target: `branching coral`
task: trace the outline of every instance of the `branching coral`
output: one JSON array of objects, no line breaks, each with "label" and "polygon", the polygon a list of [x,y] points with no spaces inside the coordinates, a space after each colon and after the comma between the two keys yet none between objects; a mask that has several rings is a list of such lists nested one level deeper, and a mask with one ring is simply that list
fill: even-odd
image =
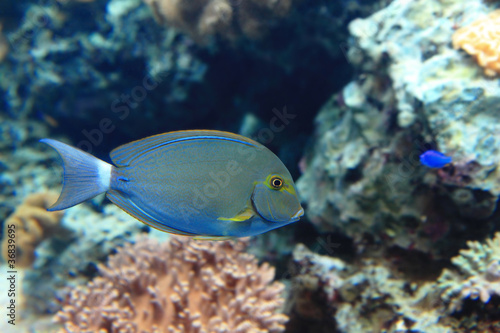
[{"label": "branching coral", "polygon": [[[57,195],[53,193],[38,193],[30,195],[26,199],[7,219],[4,223],[2,247],[2,254],[5,260],[12,260],[11,255],[15,254],[15,267],[29,267],[35,261],[35,248],[46,238],[53,235],[56,231],[60,230],[60,222],[64,213],[62,212],[47,212],[47,208],[57,199]],[[9,233],[9,229],[15,230],[15,233]],[[15,236],[13,238],[8,237],[11,234]],[[12,238],[14,243],[8,243]],[[16,253],[11,253],[15,249]]]},{"label": "branching coral", "polygon": [[452,258],[452,262],[460,269],[464,276],[460,276],[448,270],[444,271],[439,280],[440,286],[443,290],[442,297],[452,310],[460,309],[461,305],[460,302],[462,298],[480,299],[483,303],[487,303],[493,295],[500,295],[500,233],[496,233],[495,237],[491,239],[487,239],[484,244],[476,241],[471,241],[467,243],[469,249],[460,251],[460,255]]},{"label": "branching coral", "polygon": [[282,332],[287,319],[285,315],[277,314],[276,310],[284,304],[280,295],[285,287],[279,282],[271,283],[275,270],[266,264],[258,266],[257,261],[252,255],[242,253],[246,243],[229,241],[221,242],[199,241],[187,238],[173,238],[168,242],[160,245],[149,239],[142,239],[134,245],[128,244],[110,259],[106,267],[101,265],[99,269],[101,276],[97,278],[84,289],[73,290],[68,296],[62,311],[57,314],[57,321],[64,323],[65,332],[232,332]]},{"label": "branching coral", "polygon": [[212,35],[220,35],[228,39],[234,40],[241,32],[246,36],[250,38],[256,38],[262,35],[270,21],[274,19],[286,16],[289,12],[292,6],[293,0],[248,0],[243,1],[235,0],[143,0],[152,7],[156,19],[161,23],[166,23],[181,29],[191,35],[195,40],[202,41]]},{"label": "branching coral", "polygon": [[494,76],[500,73],[500,10],[496,10],[489,15],[474,22],[456,31],[452,37],[453,45],[456,49],[461,48],[471,55],[475,57],[479,65],[485,68],[484,73],[489,76]]}]

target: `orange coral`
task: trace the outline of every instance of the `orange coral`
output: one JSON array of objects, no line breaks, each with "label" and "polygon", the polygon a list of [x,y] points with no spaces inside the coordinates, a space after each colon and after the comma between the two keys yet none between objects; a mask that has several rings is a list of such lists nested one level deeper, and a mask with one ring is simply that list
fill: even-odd
[{"label": "orange coral", "polygon": [[219,35],[231,40],[234,40],[241,32],[246,36],[252,38],[257,38],[261,36],[270,22],[274,19],[286,16],[289,12],[292,6],[293,0],[247,0],[243,1],[237,0],[144,0],[144,2],[150,5],[157,20],[161,23],[167,23],[184,31],[193,37],[196,41],[204,41],[208,36],[215,35]]},{"label": "orange coral", "polygon": [[[27,267],[31,266],[35,259],[35,248],[40,244],[42,240],[53,234],[59,227],[60,222],[64,213],[62,212],[47,212],[46,210],[58,196],[53,193],[37,193],[28,196],[25,200],[5,221],[3,230],[4,238],[2,242],[2,254],[5,260],[15,260],[15,267]],[[11,258],[11,254],[15,254],[15,259]],[[14,230],[14,232],[9,233],[9,229]],[[9,243],[9,238],[14,241]],[[11,253],[15,248],[15,253]],[[8,235],[12,234],[12,238]]]},{"label": "orange coral", "polygon": [[282,294],[284,287],[282,283],[277,282],[271,283],[274,277],[274,269],[266,264],[258,266],[257,261],[253,256],[242,252],[247,243],[227,241],[223,242],[197,241],[190,238],[173,238],[161,245],[154,241],[145,238],[132,245],[128,244],[109,260],[107,267],[100,265],[99,270],[101,275],[89,284],[87,288],[75,289],[68,295],[62,310],[58,313],[56,320],[64,324],[63,332],[140,332],[171,333],[230,332],[235,333],[264,332],[282,332],[287,319],[285,315],[275,313],[283,304]]},{"label": "orange coral", "polygon": [[452,38],[454,48],[461,48],[471,55],[475,57],[479,65],[485,68],[484,73],[489,76],[493,76],[500,73],[500,10],[496,10],[484,18],[478,20],[467,26],[463,27],[455,32]]}]

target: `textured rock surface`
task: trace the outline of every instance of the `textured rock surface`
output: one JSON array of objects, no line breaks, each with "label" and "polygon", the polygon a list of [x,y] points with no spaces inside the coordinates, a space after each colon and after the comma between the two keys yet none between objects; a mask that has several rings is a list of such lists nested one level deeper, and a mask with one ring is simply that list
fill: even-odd
[{"label": "textured rock surface", "polygon": [[[160,105],[173,107],[176,103],[185,101],[192,86],[202,79],[206,69],[205,64],[190,52],[190,42],[172,30],[157,28],[149,9],[141,0],[99,0],[87,3],[66,2],[62,3],[52,2],[37,4],[24,4],[28,7],[19,27],[9,29],[6,35],[13,49],[0,67],[0,90],[11,114],[17,117],[30,114],[35,110],[39,113],[51,115],[64,122],[68,118],[94,123],[91,119],[111,118],[117,124],[130,117],[135,119],[135,126],[154,115],[160,119],[161,112],[147,107],[153,98]],[[140,103],[142,112],[135,112]],[[65,123],[65,127],[72,126]]]},{"label": "textured rock surface", "polygon": [[288,15],[294,3],[293,0],[276,1],[272,0],[250,0],[246,1],[232,0],[201,0],[185,1],[163,0],[144,0],[151,7],[159,23],[175,26],[190,34],[195,40],[206,41],[209,37],[217,35],[232,40],[236,39],[241,34],[251,38],[256,38],[263,35],[266,31],[275,21]]},{"label": "textured rock surface", "polygon": [[494,237],[487,240],[483,243],[476,241],[467,242],[469,249],[461,250],[459,255],[451,259],[453,263],[460,271],[461,275],[451,270],[445,270],[439,280],[442,291],[442,298],[446,305],[448,305],[451,311],[455,311],[461,309],[463,299],[481,300],[484,303],[488,303],[493,296],[497,296],[497,301],[500,300],[500,233],[496,233]]},{"label": "textured rock surface", "polygon": [[[443,304],[442,293],[444,285],[436,279],[421,280],[402,275],[394,270],[394,266],[380,258],[361,258],[351,263],[344,262],[336,258],[315,254],[299,243],[295,249],[293,255],[292,282],[287,303],[287,312],[291,318],[286,332],[323,332],[334,333],[377,332],[399,333],[404,332],[433,333],[480,332],[496,332],[500,327],[498,319],[498,298],[491,301],[491,305],[452,314],[446,300]],[[483,246],[478,243],[471,244],[474,249],[463,252],[468,258],[473,251],[476,264],[486,257],[498,252],[498,238],[487,242],[481,250],[476,250]],[[467,291],[467,285],[456,285],[455,291]],[[469,257],[468,263],[474,265]]]},{"label": "textured rock surface", "polygon": [[[457,168],[466,168],[467,164],[476,163],[480,165],[472,173],[468,187],[489,191],[495,195],[500,194],[500,176],[497,166],[500,161],[500,141],[497,135],[500,131],[498,107],[500,100],[500,88],[496,80],[484,75],[483,71],[467,53],[453,50],[451,43],[452,37],[457,27],[464,26],[492,11],[492,7],[479,1],[396,0],[386,8],[366,19],[357,19],[351,23],[349,29],[355,41],[354,47],[349,54],[350,61],[365,71],[373,70],[386,72],[395,93],[398,125],[404,128],[410,126],[420,117],[425,118],[441,152],[452,155]],[[450,183],[461,184],[454,179]]]},{"label": "textured rock surface", "polygon": [[[480,330],[498,330],[497,264],[495,254],[496,239],[483,246],[476,242],[469,243],[471,249],[452,259],[469,239],[482,239],[498,228],[497,200],[500,193],[500,175],[497,170],[499,121],[498,105],[500,93],[498,82],[485,75],[482,68],[465,52],[452,49],[452,36],[458,27],[469,23],[492,10],[491,5],[478,1],[417,1],[395,0],[390,5],[368,18],[354,20],[349,27],[352,38],[346,54],[359,75],[325,104],[316,119],[314,147],[301,162],[304,172],[298,183],[298,189],[306,204],[307,217],[323,232],[333,231],[345,234],[353,239],[357,258],[342,270],[325,271],[308,268],[308,262],[302,263],[306,275],[310,271],[309,281],[337,281],[333,294],[337,295],[328,305],[333,322],[339,332],[383,331],[388,332],[469,332],[474,327]],[[429,149],[439,150],[453,157],[453,164],[437,171],[420,165],[419,155]],[[329,283],[314,283],[310,289],[317,295],[331,295]],[[438,276],[450,260],[461,268],[461,275],[448,269],[438,282]],[[306,309],[321,307],[322,299],[314,299]],[[295,288],[291,294],[302,295],[302,288]]]},{"label": "textured rock surface", "polygon": [[[351,24],[352,44],[347,54],[351,62],[360,72],[359,76],[325,104],[317,117],[314,149],[303,161],[305,172],[298,183],[299,192],[308,206],[306,212],[311,221],[323,230],[340,230],[356,240],[358,251],[363,251],[364,245],[374,242],[387,249],[393,246],[448,257],[454,254],[472,236],[463,231],[467,230],[478,238],[483,237],[495,223],[497,184],[500,178],[497,174],[496,133],[500,131],[496,109],[499,93],[496,82],[484,76],[480,67],[464,54],[451,48],[454,19],[461,14],[471,18],[487,10],[486,6],[475,2],[466,7],[463,1],[397,1],[368,18],[354,20]],[[420,164],[419,155],[429,149],[437,149],[453,157],[453,165],[438,171],[429,169]],[[478,95],[470,94],[478,87],[482,87]],[[428,16],[436,17],[429,24]],[[454,241],[446,242],[445,235]]]},{"label": "textured rock surface", "polygon": [[[420,283],[413,283],[401,277],[396,276],[387,266],[379,260],[364,259],[354,264],[347,264],[338,259],[315,254],[300,244],[294,250],[293,258],[295,267],[289,299],[290,315],[289,332],[401,332],[433,332],[447,333],[456,332],[443,316],[443,308],[439,304],[439,295],[435,283],[428,282]],[[307,326],[299,327],[305,318]]]},{"label": "textured rock surface", "polygon": [[48,136],[48,130],[47,126],[36,121],[22,121],[10,119],[0,112],[0,220],[4,221],[11,212],[22,202],[25,197],[32,193],[56,188],[60,183],[59,167],[57,167],[57,154],[37,142],[37,139]]}]

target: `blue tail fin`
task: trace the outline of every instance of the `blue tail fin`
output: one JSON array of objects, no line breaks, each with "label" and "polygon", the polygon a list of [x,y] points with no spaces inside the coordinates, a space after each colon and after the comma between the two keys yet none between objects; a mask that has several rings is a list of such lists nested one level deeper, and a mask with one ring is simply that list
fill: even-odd
[{"label": "blue tail fin", "polygon": [[50,139],[42,139],[40,142],[47,144],[56,150],[62,159],[64,172],[63,181],[63,188],[58,201],[47,210],[51,211],[60,210],[68,208],[92,198],[101,193],[108,191],[110,187],[111,174],[113,166],[83,151],[58,141]]}]

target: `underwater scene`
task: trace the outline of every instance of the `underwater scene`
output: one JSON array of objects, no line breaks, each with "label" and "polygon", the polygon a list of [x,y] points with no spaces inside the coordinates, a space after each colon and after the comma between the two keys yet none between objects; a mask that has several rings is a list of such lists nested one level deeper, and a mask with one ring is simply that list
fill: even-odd
[{"label": "underwater scene", "polygon": [[378,333],[500,333],[500,97],[500,1],[485,0],[0,0],[0,333]]}]

